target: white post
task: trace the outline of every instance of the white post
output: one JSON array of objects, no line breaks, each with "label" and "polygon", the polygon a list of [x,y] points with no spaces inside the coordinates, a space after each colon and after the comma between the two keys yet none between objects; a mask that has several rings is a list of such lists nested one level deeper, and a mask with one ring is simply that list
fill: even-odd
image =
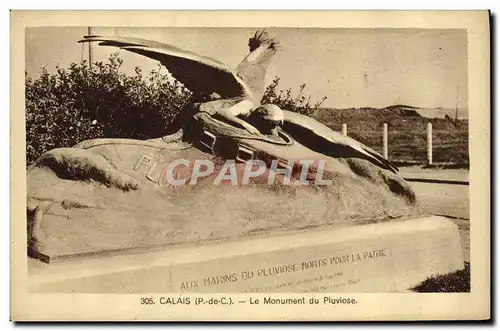
[{"label": "white post", "polygon": [[433,154],[432,139],[432,123],[428,123],[427,128],[427,151],[428,163],[430,166],[433,162],[433,157],[432,152]]},{"label": "white post", "polygon": [[345,124],[342,124],[342,134],[345,136],[347,136],[347,124],[343,123]]},{"label": "white post", "polygon": [[[89,42],[88,45],[88,52],[89,64],[89,68],[92,68],[93,59],[93,55],[92,42]],[[89,25],[88,30],[88,34],[89,36],[93,34],[92,29]]]},{"label": "white post", "polygon": [[385,159],[388,159],[388,125],[389,124],[385,123],[383,125],[383,155]]}]

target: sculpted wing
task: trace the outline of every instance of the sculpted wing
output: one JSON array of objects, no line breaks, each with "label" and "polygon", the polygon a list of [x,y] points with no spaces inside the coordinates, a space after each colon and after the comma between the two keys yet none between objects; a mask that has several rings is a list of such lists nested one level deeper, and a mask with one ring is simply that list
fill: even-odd
[{"label": "sculpted wing", "polygon": [[211,58],[203,56],[163,43],[135,38],[96,36],[86,36],[78,42],[99,42],[99,45],[118,47],[125,50],[145,56],[158,61],[167,68],[170,73],[187,88],[194,93],[209,93],[216,92],[223,98],[231,98],[244,96],[248,97],[252,97],[252,92],[248,86],[233,70],[223,63]]},{"label": "sculpted wing", "polygon": [[254,36],[249,39],[250,52],[241,62],[236,69],[237,73],[245,82],[251,91],[255,99],[260,103],[265,90],[265,79],[268,66],[271,60],[277,51],[279,45],[277,41],[269,37],[267,32],[264,29],[256,32]]},{"label": "sculpted wing", "polygon": [[357,157],[365,159],[378,166],[394,173],[398,171],[397,167],[390,162],[381,155],[369,147],[349,137],[345,136],[338,132],[332,130],[325,125],[313,119],[303,115],[289,111],[283,110],[284,114],[284,122],[283,126],[284,130],[292,135],[298,142],[307,147],[320,153],[334,157]]}]

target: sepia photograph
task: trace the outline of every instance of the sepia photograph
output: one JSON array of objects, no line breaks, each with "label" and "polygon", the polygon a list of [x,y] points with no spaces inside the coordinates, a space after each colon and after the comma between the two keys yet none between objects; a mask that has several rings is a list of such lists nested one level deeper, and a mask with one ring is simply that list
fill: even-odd
[{"label": "sepia photograph", "polygon": [[[110,299],[126,301],[133,307],[154,310],[158,320],[167,306],[177,309],[220,307],[219,320],[238,318],[221,309],[270,309],[266,318],[273,321],[281,310],[324,309],[361,306],[360,313],[352,312],[345,318],[363,320],[372,315],[361,313],[361,307],[390,293],[412,301],[425,300],[424,292],[445,299],[445,293],[471,299],[482,293],[475,318],[487,318],[488,311],[489,271],[489,209],[470,201],[489,190],[489,181],[474,180],[478,194],[472,194],[472,171],[489,161],[489,154],[475,158],[473,154],[489,148],[489,97],[488,58],[472,57],[489,47],[488,12],[462,12],[464,25],[439,12],[427,13],[430,23],[441,14],[452,23],[433,26],[405,25],[387,13],[396,24],[318,26],[275,24],[264,18],[251,24],[204,25],[193,15],[169,12],[174,17],[185,15],[190,24],[147,24],[147,14],[139,26],[81,19],[75,23],[41,24],[49,15],[35,16],[35,24],[21,28],[23,57],[17,58],[16,85],[24,87],[18,101],[25,111],[18,110],[19,165],[11,170],[24,174],[18,195],[26,202],[17,206],[25,220],[12,220],[22,241],[16,243],[23,265],[23,295],[39,298],[67,294]],[[408,309],[388,319],[426,318],[433,315]],[[97,315],[56,313],[54,319],[84,320]],[[366,14],[380,23],[381,13],[351,13],[357,23]],[[442,303],[440,319],[459,311]],[[196,319],[172,313],[165,320]],[[471,286],[473,274],[481,276],[479,287]],[[211,22],[217,13],[197,13]],[[485,258],[476,260],[471,253],[471,246]],[[227,11],[220,19],[241,15]],[[471,73],[473,64],[482,69]],[[31,319],[25,312],[20,319]],[[276,16],[286,21],[286,14]]]}]

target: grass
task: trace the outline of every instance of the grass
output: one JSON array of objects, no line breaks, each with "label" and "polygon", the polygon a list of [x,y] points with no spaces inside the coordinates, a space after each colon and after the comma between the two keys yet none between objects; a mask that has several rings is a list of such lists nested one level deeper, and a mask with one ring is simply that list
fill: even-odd
[{"label": "grass", "polygon": [[470,263],[465,262],[464,269],[445,275],[437,275],[433,277],[429,278],[417,286],[411,289],[412,291],[419,292],[470,292]]},{"label": "grass", "polygon": [[348,135],[382,153],[383,145],[382,130],[384,122],[388,124],[388,130],[389,159],[398,162],[414,162],[424,165],[427,161],[427,123],[433,123],[433,161],[437,163],[457,164],[467,168],[469,163],[468,142],[468,120],[458,120],[457,125],[449,119],[441,118],[428,118],[420,116],[415,112],[409,111],[404,106],[392,106],[380,109],[370,108],[335,109],[327,108],[318,109],[312,116],[335,130],[340,130],[343,123],[347,124]]}]

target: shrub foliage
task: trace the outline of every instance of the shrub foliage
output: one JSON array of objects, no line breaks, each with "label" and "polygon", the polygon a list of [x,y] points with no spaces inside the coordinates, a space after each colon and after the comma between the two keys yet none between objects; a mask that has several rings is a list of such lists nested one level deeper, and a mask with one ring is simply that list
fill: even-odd
[{"label": "shrub foliage", "polygon": [[97,62],[90,67],[87,62],[71,64],[67,69],[59,68],[52,74],[43,69],[41,75],[34,80],[26,75],[25,89],[26,105],[27,162],[30,163],[46,151],[58,147],[67,147],[88,139],[107,137],[108,138],[122,138],[145,139],[163,135],[166,126],[171,123],[176,113],[180,111],[190,102],[192,94],[160,67],[145,75],[137,66],[133,76],[129,76],[119,71],[123,60],[114,53],[107,63]]}]

